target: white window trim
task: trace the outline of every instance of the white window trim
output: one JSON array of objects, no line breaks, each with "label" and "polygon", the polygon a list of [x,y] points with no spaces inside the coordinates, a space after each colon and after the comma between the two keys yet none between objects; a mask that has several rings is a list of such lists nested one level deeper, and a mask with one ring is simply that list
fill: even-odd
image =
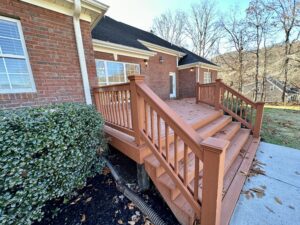
[{"label": "white window trim", "polygon": [[[0,58],[10,58],[21,59],[25,59],[26,64],[29,75],[30,82],[31,84],[31,88],[17,89],[11,89],[13,88],[7,89],[0,89],[0,94],[4,94],[21,93],[29,93],[36,92],[36,88],[35,83],[33,77],[32,71],[26,46],[24,36],[22,29],[20,20],[10,18],[6,17],[0,16],[0,19],[13,22],[17,24],[18,31],[19,33],[23,51],[24,52],[24,56],[21,56],[9,54],[4,54],[0,53]],[[8,76],[9,82],[11,81],[10,80]],[[11,87],[11,83],[10,82],[10,87]]]},{"label": "white window trim", "polygon": [[[98,84],[103,85],[108,85],[115,84],[124,83],[128,82],[126,81],[128,77],[127,76],[126,68],[126,64],[135,65],[137,65],[139,68],[139,75],[141,72],[141,68],[140,64],[134,63],[125,62],[121,61],[104,60],[102,59],[95,59],[96,63],[96,70],[97,68],[97,62],[99,61],[103,61],[104,63],[105,72],[106,82],[98,82]],[[124,78],[125,82],[109,82],[108,76],[107,63],[108,62],[121,63],[123,65],[124,73]]]},{"label": "white window trim", "polygon": [[[212,81],[212,76],[211,72],[207,71],[204,72],[203,83],[205,84],[213,82]],[[209,80],[205,78],[207,77],[205,76],[209,75],[210,76],[209,81],[210,82],[206,82]]]}]

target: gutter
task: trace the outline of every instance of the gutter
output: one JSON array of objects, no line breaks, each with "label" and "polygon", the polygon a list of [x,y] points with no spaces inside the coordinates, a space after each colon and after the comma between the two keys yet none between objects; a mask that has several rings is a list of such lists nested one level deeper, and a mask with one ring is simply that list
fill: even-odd
[{"label": "gutter", "polygon": [[91,104],[92,104],[91,94],[89,82],[87,69],[85,56],[81,30],[80,25],[81,4],[81,0],[74,0],[74,7],[73,22],[75,34],[76,43],[81,72],[83,84],[85,98],[86,104],[90,105]]}]

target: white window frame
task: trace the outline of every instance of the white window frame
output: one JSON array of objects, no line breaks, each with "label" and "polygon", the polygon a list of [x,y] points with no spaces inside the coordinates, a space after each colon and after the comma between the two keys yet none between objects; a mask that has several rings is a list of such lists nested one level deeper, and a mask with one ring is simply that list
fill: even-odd
[{"label": "white window frame", "polygon": [[[10,18],[6,17],[0,16],[0,19],[16,23],[20,37],[21,42],[23,51],[24,52],[24,56],[15,55],[9,54],[4,54],[0,52],[0,58],[4,58],[21,59],[25,59],[26,64],[28,72],[31,85],[31,88],[15,89],[13,89],[11,84],[9,76],[7,76],[10,85],[10,89],[0,89],[0,94],[22,93],[29,93],[36,92],[36,88],[35,83],[33,77],[32,71],[26,46],[20,20]],[[6,66],[5,65],[6,71],[7,74],[8,72]],[[6,37],[2,36],[5,38],[8,38]]]},{"label": "white window frame", "polygon": [[[139,74],[141,73],[141,69],[140,64],[135,63],[131,63],[119,61],[105,60],[101,59],[97,59],[95,60],[96,62],[96,71],[97,69],[97,63],[98,61],[102,61],[104,62],[105,76],[106,82],[98,82],[99,85],[109,85],[113,84],[126,83],[127,81],[128,76],[127,75],[126,68],[126,64],[134,65],[138,66],[139,70]],[[124,75],[124,81],[126,82],[109,82],[108,76],[107,63],[108,62],[121,63],[123,65]]]},{"label": "white window frame", "polygon": [[[212,83],[212,76],[211,72],[207,71],[205,73],[204,71],[204,76],[203,80],[204,84]],[[209,79],[205,76],[209,75]]]}]

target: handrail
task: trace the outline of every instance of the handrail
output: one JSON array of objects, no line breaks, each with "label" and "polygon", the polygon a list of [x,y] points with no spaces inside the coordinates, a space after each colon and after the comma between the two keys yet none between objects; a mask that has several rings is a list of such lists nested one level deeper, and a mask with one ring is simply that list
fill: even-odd
[{"label": "handrail", "polygon": [[130,100],[131,96],[130,85],[129,83],[124,83],[120,84],[111,85],[95,87],[94,86],[93,91],[94,97],[97,110],[102,114],[105,120],[106,125],[125,133],[131,136],[134,136],[132,121],[132,115],[131,104]]},{"label": "handrail", "polygon": [[200,144],[203,140],[196,132],[193,128],[183,121],[181,117],[174,111],[160,98],[144,83],[142,83],[137,85],[138,89],[138,94],[139,94],[144,98],[145,98],[148,104],[151,104],[151,107],[160,115],[161,119],[165,120],[173,130],[175,130],[181,134],[180,137],[184,140],[182,141],[187,142],[187,143],[194,152],[195,150],[195,152],[201,161],[202,159],[202,152],[199,151],[199,148]]},{"label": "handrail", "polygon": [[[201,102],[212,105],[214,106],[216,110],[221,109],[227,113],[235,119],[240,122],[246,127],[252,130],[254,137],[259,137],[260,132],[262,124],[264,102],[255,102],[240,93],[224,83],[223,83],[221,79],[217,79],[215,83],[207,84],[196,84],[196,103]],[[255,120],[252,119],[255,115]]]},{"label": "handrail", "polygon": [[[200,218],[201,210],[198,193],[199,185],[199,176],[200,162],[203,158],[203,152],[200,144],[202,140],[201,138],[192,127],[188,125],[163,101],[143,82],[134,82],[137,99],[140,103],[139,107],[143,109],[138,116],[140,121],[145,121],[138,127],[137,131],[159,161],[167,173],[172,179],[190,204],[194,209],[198,218]],[[189,162],[189,148],[194,155],[195,165],[195,174],[193,175],[194,181],[194,192],[190,187],[189,174],[188,176],[189,170],[188,166]],[[178,144],[180,139],[183,143],[184,147],[184,167],[182,175],[179,171],[178,150]],[[174,161],[170,159],[170,148],[169,131],[173,129],[174,135]],[[165,141],[166,143],[163,148],[161,141],[162,127],[163,123],[165,130]],[[154,139],[157,132],[158,139]]]},{"label": "handrail", "polygon": [[231,87],[224,83],[220,81],[222,87],[226,88],[229,92],[232,92],[233,94],[238,96],[247,103],[255,108],[257,107],[257,102],[255,102],[243,95]]}]

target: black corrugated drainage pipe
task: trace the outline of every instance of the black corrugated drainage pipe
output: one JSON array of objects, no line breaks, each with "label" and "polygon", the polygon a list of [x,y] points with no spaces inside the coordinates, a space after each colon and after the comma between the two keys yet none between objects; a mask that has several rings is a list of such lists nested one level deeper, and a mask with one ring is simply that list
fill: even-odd
[{"label": "black corrugated drainage pipe", "polygon": [[105,157],[104,160],[116,182],[116,186],[119,191],[121,192],[139,208],[143,214],[147,216],[154,225],[166,225],[163,220],[159,217],[153,209],[149,206],[135,193],[129,188],[126,185],[111,164]]}]

